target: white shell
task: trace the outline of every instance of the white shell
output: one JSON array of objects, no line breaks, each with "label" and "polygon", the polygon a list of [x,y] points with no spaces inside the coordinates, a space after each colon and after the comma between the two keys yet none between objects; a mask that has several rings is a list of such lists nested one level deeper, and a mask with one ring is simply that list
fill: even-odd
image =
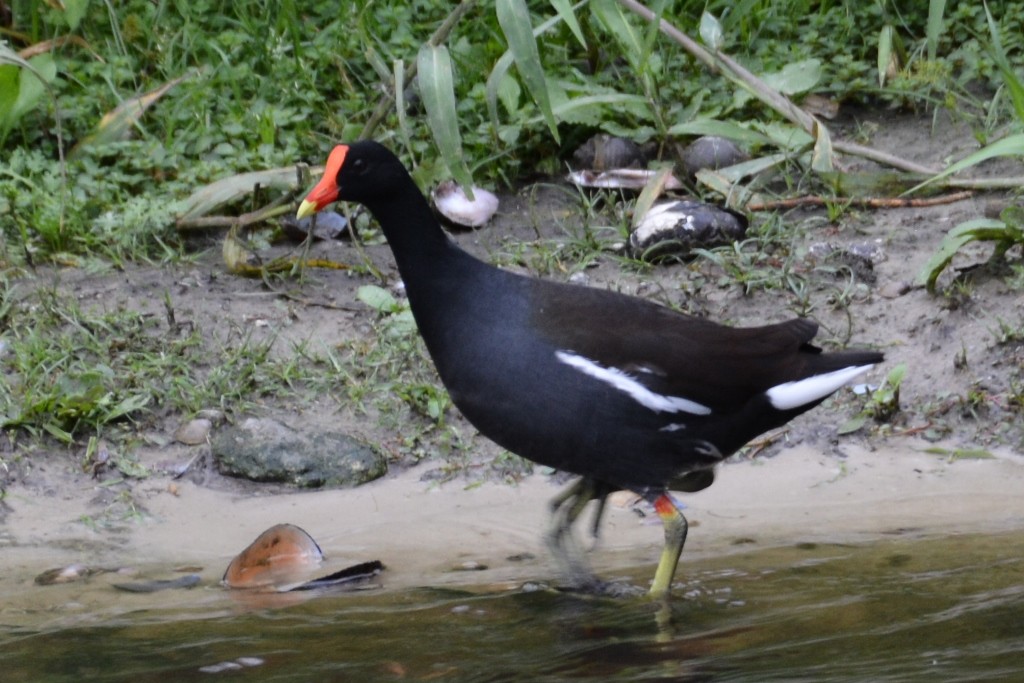
[{"label": "white shell", "polygon": [[[568,179],[578,186],[592,188],[625,189],[642,190],[658,172],[653,170],[633,169],[626,168],[600,172],[590,170],[574,171],[569,174]],[[682,185],[678,179],[670,175],[666,180],[663,190],[669,190],[681,189]]]},{"label": "white shell", "polygon": [[634,241],[638,244],[645,244],[654,239],[658,234],[665,233],[678,229],[693,232],[694,228],[693,216],[684,212],[680,213],[677,207],[678,202],[672,201],[653,206],[642,218],[634,231]]},{"label": "white shell", "polygon": [[498,209],[499,200],[493,193],[473,185],[472,191],[474,196],[473,200],[468,199],[462,188],[452,180],[441,182],[432,193],[434,204],[439,213],[450,221],[458,225],[468,227],[478,227],[483,225],[491,219]]}]

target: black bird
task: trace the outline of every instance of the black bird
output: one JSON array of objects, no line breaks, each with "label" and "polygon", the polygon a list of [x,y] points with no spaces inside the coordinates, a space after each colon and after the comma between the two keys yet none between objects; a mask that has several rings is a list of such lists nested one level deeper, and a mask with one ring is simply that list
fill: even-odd
[{"label": "black bird", "polygon": [[370,140],[334,147],[322,178],[301,204],[297,217],[306,217],[338,199],[362,203],[377,219],[392,249],[418,328],[454,404],[480,432],[506,449],[538,463],[581,475],[582,479],[556,500],[554,525],[549,540],[556,557],[577,583],[595,582],[578,554],[571,553],[570,526],[592,498],[602,502],[610,490],[631,489],[652,502],[664,524],[666,543],[649,593],[667,597],[686,535],[687,522],[667,491],[671,488],[694,491],[712,483],[712,467],[759,434],[782,425],[811,408],[884,358],[874,350],[825,353],[809,343],[818,331],[816,323],[803,318],[757,328],[734,328],[679,313],[654,303],[610,291],[541,280],[510,273],[472,257],[449,239],[401,162],[385,147]]}]

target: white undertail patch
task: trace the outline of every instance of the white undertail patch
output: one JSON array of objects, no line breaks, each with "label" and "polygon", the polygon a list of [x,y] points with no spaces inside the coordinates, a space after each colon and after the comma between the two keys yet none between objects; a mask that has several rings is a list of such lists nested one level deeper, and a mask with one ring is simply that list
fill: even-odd
[{"label": "white undertail patch", "polygon": [[659,394],[646,387],[632,376],[614,367],[604,367],[594,361],[573,353],[559,350],[555,352],[556,358],[560,361],[627,394],[640,404],[656,412],[683,412],[700,416],[712,414],[710,408],[689,399]]},{"label": "white undertail patch", "polygon": [[778,410],[791,410],[815,402],[828,396],[860,375],[874,367],[872,364],[861,366],[852,366],[800,380],[788,382],[771,388],[766,393],[771,405]]}]

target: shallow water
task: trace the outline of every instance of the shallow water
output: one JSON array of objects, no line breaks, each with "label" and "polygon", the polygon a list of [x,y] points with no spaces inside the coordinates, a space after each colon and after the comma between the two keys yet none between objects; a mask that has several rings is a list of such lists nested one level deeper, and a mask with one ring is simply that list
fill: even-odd
[{"label": "shallow water", "polygon": [[[455,589],[377,590],[319,596],[292,604],[262,605],[212,586],[146,595],[125,594],[100,586],[101,601],[79,599],[76,586],[37,587],[27,582],[25,590],[40,591],[39,615],[0,607],[0,679],[5,682],[255,680],[377,681],[384,680],[487,681],[1024,681],[1024,532],[1008,534],[959,536],[938,540],[887,540],[864,546],[805,545],[681,563],[671,632],[657,626],[654,606],[642,600],[586,597],[546,590]],[[231,661],[236,668],[215,673],[206,668]],[[639,583],[651,568],[638,568],[630,579]],[[91,579],[93,593],[106,576]]]}]

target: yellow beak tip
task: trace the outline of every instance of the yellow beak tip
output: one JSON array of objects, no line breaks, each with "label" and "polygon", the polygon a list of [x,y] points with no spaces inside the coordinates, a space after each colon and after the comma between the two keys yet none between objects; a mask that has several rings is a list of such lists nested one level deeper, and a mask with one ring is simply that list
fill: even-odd
[{"label": "yellow beak tip", "polygon": [[303,200],[298,209],[296,215],[296,219],[300,220],[311,215],[317,211],[317,205],[307,200]]}]

